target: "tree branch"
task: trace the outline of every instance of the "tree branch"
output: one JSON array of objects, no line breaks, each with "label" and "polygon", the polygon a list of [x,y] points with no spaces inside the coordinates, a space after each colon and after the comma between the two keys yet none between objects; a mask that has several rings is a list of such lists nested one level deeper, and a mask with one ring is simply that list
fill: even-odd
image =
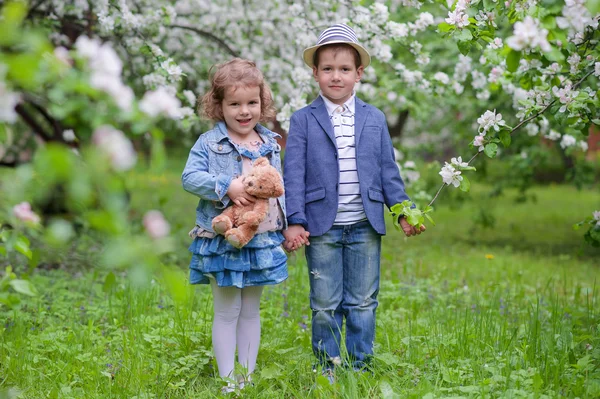
[{"label": "tree branch", "polygon": [[216,43],[234,57],[240,57],[239,53],[231,48],[227,43],[220,38],[213,34],[209,32],[198,29],[193,27],[181,25],[174,24],[169,27],[182,29],[191,31],[196,33],[201,36],[208,38]]},{"label": "tree branch", "polygon": [[[510,131],[510,136],[518,129],[525,124],[541,115],[549,109],[552,105],[556,103],[557,99],[555,99],[547,105],[536,114],[522,121],[517,125]],[[578,88],[594,71],[593,67],[589,72],[576,83],[573,85],[573,89]],[[433,198],[427,206],[431,206],[435,201],[438,197],[442,190],[448,184],[443,183]],[[481,152],[481,150],[471,157],[467,164],[470,164]]]}]

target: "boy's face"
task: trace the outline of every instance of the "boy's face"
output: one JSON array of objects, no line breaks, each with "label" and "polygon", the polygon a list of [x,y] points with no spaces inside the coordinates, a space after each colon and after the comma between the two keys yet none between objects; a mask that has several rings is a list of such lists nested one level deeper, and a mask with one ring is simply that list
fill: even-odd
[{"label": "boy's face", "polygon": [[343,49],[323,48],[319,53],[318,66],[313,67],[313,75],[325,97],[334,103],[340,105],[347,101],[351,96],[353,92],[355,84],[360,81],[363,71],[363,66],[356,68],[354,55],[351,49]]}]

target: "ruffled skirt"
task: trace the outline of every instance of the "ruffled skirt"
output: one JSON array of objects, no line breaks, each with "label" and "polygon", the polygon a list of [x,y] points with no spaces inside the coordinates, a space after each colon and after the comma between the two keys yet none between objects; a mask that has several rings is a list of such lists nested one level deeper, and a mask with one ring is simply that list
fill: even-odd
[{"label": "ruffled skirt", "polygon": [[188,249],[193,254],[190,266],[190,284],[208,284],[213,277],[219,286],[223,287],[232,286],[242,288],[246,286],[267,285],[277,284],[283,281],[288,277],[287,268],[287,257],[281,245],[284,240],[283,236],[278,230],[257,234],[244,248],[238,249],[229,244],[221,234],[213,238],[196,237]]}]

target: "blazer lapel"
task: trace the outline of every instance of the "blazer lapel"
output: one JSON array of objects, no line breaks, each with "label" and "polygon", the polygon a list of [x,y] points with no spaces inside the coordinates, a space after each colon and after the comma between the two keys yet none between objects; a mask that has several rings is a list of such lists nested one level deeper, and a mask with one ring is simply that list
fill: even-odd
[{"label": "blazer lapel", "polygon": [[311,105],[312,113],[321,127],[326,133],[329,138],[336,147],[336,142],[332,124],[324,102],[320,95]]},{"label": "blazer lapel", "polygon": [[361,136],[368,114],[367,108],[365,103],[357,97],[355,97],[355,138],[356,146],[358,146],[360,141]]}]

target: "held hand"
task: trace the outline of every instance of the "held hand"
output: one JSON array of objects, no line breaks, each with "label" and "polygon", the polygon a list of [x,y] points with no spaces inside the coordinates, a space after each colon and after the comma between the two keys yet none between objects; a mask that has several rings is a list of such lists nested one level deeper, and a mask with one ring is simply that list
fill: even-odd
[{"label": "held hand", "polygon": [[305,230],[303,226],[299,225],[291,225],[285,230],[283,232],[285,239],[284,245],[284,249],[289,252],[295,251],[303,245],[310,245],[308,238],[310,234],[309,232]]},{"label": "held hand", "polygon": [[426,230],[426,226],[422,225],[418,228],[409,224],[407,220],[403,217],[401,216],[399,220],[399,223],[404,233],[407,237],[409,237],[420,234]]},{"label": "held hand", "polygon": [[239,206],[245,206],[255,202],[257,198],[247,193],[246,192],[243,183],[243,177],[241,176],[233,180],[232,180],[228,189],[227,194],[233,203]]}]

